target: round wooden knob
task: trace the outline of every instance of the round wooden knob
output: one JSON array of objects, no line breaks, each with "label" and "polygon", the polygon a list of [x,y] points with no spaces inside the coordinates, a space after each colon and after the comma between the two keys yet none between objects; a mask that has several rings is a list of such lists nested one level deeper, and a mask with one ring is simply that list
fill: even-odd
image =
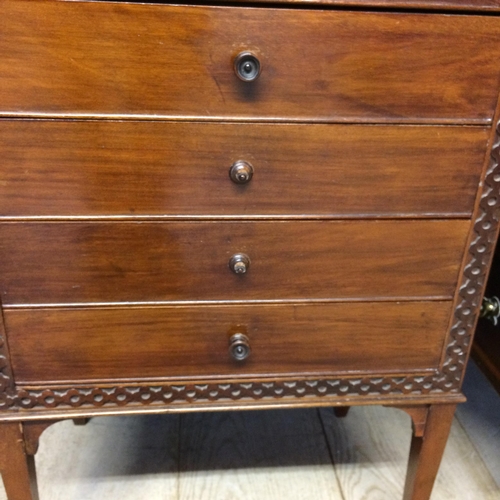
[{"label": "round wooden knob", "polygon": [[249,257],[245,254],[236,254],[231,257],[229,262],[229,266],[232,271],[236,274],[245,274],[248,270],[250,265],[250,261]]},{"label": "round wooden knob", "polygon": [[254,170],[252,165],[245,161],[239,160],[234,163],[231,167],[229,173],[230,178],[234,183],[239,184],[245,184],[249,182],[252,178]]},{"label": "round wooden knob", "polygon": [[246,359],[250,355],[251,351],[248,337],[245,335],[240,333],[236,333],[230,337],[229,344],[229,351],[232,358],[237,361],[242,361]]},{"label": "round wooden knob", "polygon": [[257,57],[250,52],[242,52],[235,58],[234,67],[236,75],[243,81],[250,82],[256,80],[260,74],[261,70],[261,66],[259,61]]}]

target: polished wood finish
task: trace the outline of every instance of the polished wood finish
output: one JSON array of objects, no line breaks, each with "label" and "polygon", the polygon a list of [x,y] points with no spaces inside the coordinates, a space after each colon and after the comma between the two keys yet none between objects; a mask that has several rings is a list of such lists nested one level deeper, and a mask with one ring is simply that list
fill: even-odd
[{"label": "polished wood finish", "polygon": [[37,421],[29,421],[23,423],[23,434],[25,446],[26,454],[34,456],[37,452],[39,447],[39,440],[42,433],[50,426],[58,422],[58,420],[41,420]]},{"label": "polished wood finish", "polygon": [[[7,0],[0,3],[0,14],[3,24],[0,42],[2,85],[0,93],[0,114],[6,116],[141,116],[147,118],[170,117],[329,121],[406,122],[418,121],[490,123],[495,109],[500,73],[497,62],[500,58],[500,26],[495,18],[487,17],[355,12],[191,6],[177,6],[98,2]],[[234,75],[233,59],[245,49],[254,52],[262,64],[261,76],[254,83],[243,82]]]},{"label": "polished wood finish", "polygon": [[33,456],[26,453],[24,439],[22,429],[24,424],[16,423],[0,423],[0,470],[5,490],[9,500],[39,500],[36,480],[35,465]]},{"label": "polished wood finish", "polygon": [[429,500],[435,479],[446,444],[455,411],[456,405],[452,404],[444,405],[431,405],[427,415],[423,437],[413,436],[411,444],[409,463],[403,498],[403,500]]},{"label": "polished wood finish", "polygon": [[[333,222],[329,221],[287,222],[149,223],[5,223],[1,226],[0,255],[1,296],[5,307],[14,304],[26,304],[188,300],[260,300],[398,297],[430,297],[451,298],[456,286],[460,262],[469,228],[469,221],[452,220],[448,221],[381,221]],[[230,270],[228,263],[234,253],[247,253],[252,263],[248,273],[237,275]]]},{"label": "polished wood finish", "polygon": [[429,407],[424,405],[410,405],[406,406],[397,406],[395,407],[407,413],[411,418],[412,422],[412,426],[413,436],[420,438],[424,436],[426,423],[429,413]]},{"label": "polished wood finish", "polygon": [[[388,6],[418,6],[422,0],[359,0],[354,10],[282,7],[166,5],[162,3],[4,0],[0,5],[2,24],[0,71],[0,301],[0,466],[10,500],[35,500],[32,454],[49,419],[194,410],[374,404],[396,405],[411,415],[414,431],[404,500],[428,500],[457,402],[464,401],[460,388],[499,223],[500,193],[500,111],[497,101],[500,84],[500,20],[499,16],[362,10],[368,1]],[[242,82],[233,70],[236,55],[247,50],[259,60],[261,73],[254,82]],[[429,0],[429,8],[498,9],[497,0]],[[228,171],[237,161],[253,165],[241,179]]]},{"label": "polished wood finish", "polygon": [[[486,128],[463,127],[430,127],[231,124],[53,121],[5,121],[0,121],[0,148],[2,152],[0,194],[0,217],[80,216],[216,216],[220,217],[253,216],[377,216],[470,216],[475,197],[489,132]],[[238,160],[249,161],[256,171],[249,185],[235,185],[228,176],[229,167]]]},{"label": "polished wood finish", "polygon": [[[143,308],[12,310],[5,311],[13,367],[18,384],[33,384],[56,381],[132,379],[148,379],[161,377],[266,376],[293,374],[333,373],[350,371],[375,373],[429,371],[438,368],[450,310],[450,302],[430,302],[424,303],[353,303],[303,305],[233,306]],[[244,362],[236,364],[228,352],[230,336],[241,332],[249,338],[252,352]]]}]

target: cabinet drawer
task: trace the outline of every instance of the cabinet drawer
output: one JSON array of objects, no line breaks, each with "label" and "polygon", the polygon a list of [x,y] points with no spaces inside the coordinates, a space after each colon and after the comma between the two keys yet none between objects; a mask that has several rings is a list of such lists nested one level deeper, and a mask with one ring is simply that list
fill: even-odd
[{"label": "cabinet drawer", "polygon": [[[149,379],[159,377],[176,377],[237,376],[330,373],[352,371],[360,372],[423,371],[437,368],[442,350],[451,304],[447,302],[423,302],[419,303],[376,303],[261,306],[222,306],[109,309],[69,309],[5,310],[5,320],[13,369],[17,384],[58,381]],[[235,361],[229,351],[230,338],[237,333],[245,333],[251,349],[249,357],[242,361]]]},{"label": "cabinet drawer", "polygon": [[[103,2],[5,0],[0,3],[0,16],[3,22],[0,43],[0,109],[4,114],[122,115],[147,115],[151,117],[256,118],[279,118],[336,121],[351,120],[426,120],[451,121],[464,119],[489,122],[493,115],[500,73],[499,20],[493,17],[430,15],[399,13],[377,13],[222,7],[150,5]],[[238,52],[250,50],[261,60],[261,75],[253,82],[244,82],[236,77],[233,67]]]},{"label": "cabinet drawer", "polygon": [[[396,221],[203,222],[7,223],[0,224],[0,284],[3,305],[17,304],[157,301],[162,300],[259,300],[392,297],[432,297],[449,298],[453,295],[470,222],[460,220],[437,221]],[[228,265],[232,255],[246,253],[251,261],[248,273],[236,275]]]},{"label": "cabinet drawer", "polygon": [[[236,216],[313,215],[330,216],[383,215],[387,216],[430,215],[470,216],[484,159],[489,129],[474,127],[240,124],[116,122],[80,122],[0,121],[0,149],[2,156],[0,167],[0,216],[95,216],[106,215],[135,216],[139,215]],[[229,168],[238,161],[248,162],[254,171],[251,180],[243,185],[231,182]]]}]

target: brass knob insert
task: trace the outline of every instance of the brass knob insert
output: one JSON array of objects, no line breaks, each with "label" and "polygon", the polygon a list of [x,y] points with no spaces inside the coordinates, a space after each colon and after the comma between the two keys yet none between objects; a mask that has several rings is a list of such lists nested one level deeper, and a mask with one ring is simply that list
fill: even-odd
[{"label": "brass knob insert", "polygon": [[240,253],[232,256],[229,262],[229,268],[236,274],[245,274],[248,270],[250,265],[250,261],[249,257],[245,254]]},{"label": "brass knob insert", "polygon": [[229,344],[229,351],[232,358],[237,361],[242,361],[246,359],[250,355],[251,351],[248,337],[241,333],[236,333],[230,337]]},{"label": "brass knob insert", "polygon": [[247,162],[242,160],[238,160],[230,167],[229,174],[230,178],[234,183],[239,184],[245,184],[249,182],[252,178],[254,170],[252,165]]},{"label": "brass knob insert", "polygon": [[249,82],[256,80],[260,74],[261,70],[261,66],[259,61],[257,57],[251,52],[245,51],[237,55],[234,62],[234,69],[236,74],[242,81]]}]

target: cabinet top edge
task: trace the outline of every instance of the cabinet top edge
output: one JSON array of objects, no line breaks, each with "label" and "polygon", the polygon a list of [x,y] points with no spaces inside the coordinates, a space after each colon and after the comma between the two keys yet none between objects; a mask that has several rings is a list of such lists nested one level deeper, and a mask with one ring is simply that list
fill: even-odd
[{"label": "cabinet top edge", "polygon": [[500,0],[211,0],[180,0],[176,1],[160,0],[36,0],[40,1],[49,1],[83,3],[101,3],[167,5],[202,5],[262,7],[270,6],[275,7],[319,8],[358,9],[400,11],[413,11],[457,13],[479,13],[500,14]]}]

